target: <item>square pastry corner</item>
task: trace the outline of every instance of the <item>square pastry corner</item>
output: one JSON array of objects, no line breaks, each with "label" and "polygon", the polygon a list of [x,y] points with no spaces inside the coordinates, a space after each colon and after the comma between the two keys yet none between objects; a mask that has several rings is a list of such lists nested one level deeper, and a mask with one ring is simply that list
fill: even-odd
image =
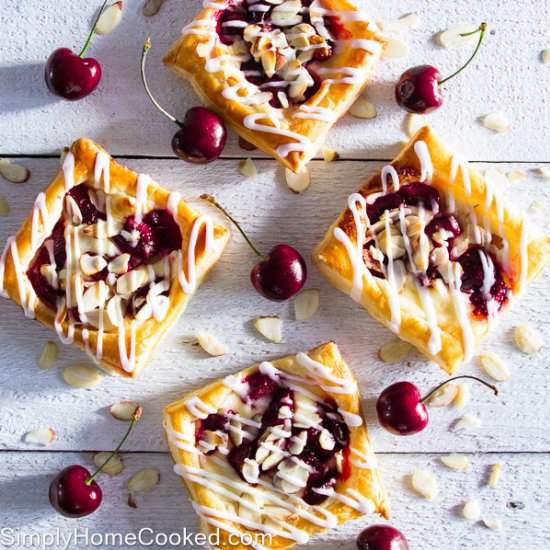
[{"label": "square pastry corner", "polygon": [[38,194],[31,213],[16,235],[9,238],[0,261],[0,292],[21,306],[27,317],[36,319],[55,330],[63,343],[74,343],[84,350],[106,371],[130,377],[137,376],[165,332],[177,321],[194,291],[221,255],[230,234],[225,228],[215,224],[210,217],[194,210],[175,192],[167,192],[145,175],[136,173],[116,163],[104,149],[87,139],[79,139],[70,148],[59,171],[45,191]]},{"label": "square pastry corner", "polygon": [[211,384],[166,407],[164,414],[165,430],[175,465],[174,469],[186,485],[203,530],[208,536],[219,531],[220,540],[215,546],[241,548],[254,547],[253,540],[262,547],[283,549],[307,541],[311,535],[322,532],[348,520],[376,512],[388,518],[389,512],[386,494],[382,486],[362,412],[356,380],[335,344],[331,342],[307,352],[256,365]]},{"label": "square pastry corner", "polygon": [[460,364],[471,359],[481,340],[494,326],[496,322],[542,270],[549,258],[550,244],[548,237],[538,235],[525,216],[502,199],[499,180],[506,177],[495,169],[488,169],[483,176],[459,155],[452,152],[437,138],[428,126],[420,129],[394,160],[348,197],[346,208],[313,251],[313,262],[332,283],[359,303],[377,319],[404,340],[410,342],[449,373],[455,371]]},{"label": "square pastry corner", "polygon": [[294,172],[300,171],[319,149],[332,125],[345,114],[364,88],[371,72],[381,55],[384,41],[377,26],[372,19],[347,0],[284,0],[280,2],[240,0],[204,2],[202,11],[185,28],[164,57],[164,63],[181,76],[189,80],[204,103],[214,109],[245,139],[277,159]]}]

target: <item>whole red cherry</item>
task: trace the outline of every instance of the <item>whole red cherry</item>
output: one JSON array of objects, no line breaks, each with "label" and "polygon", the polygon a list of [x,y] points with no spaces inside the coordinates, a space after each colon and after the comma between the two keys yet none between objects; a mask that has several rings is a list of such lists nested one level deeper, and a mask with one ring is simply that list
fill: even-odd
[{"label": "whole red cherry", "polygon": [[474,380],[483,384],[494,391],[495,395],[498,395],[498,388],[476,377],[467,375],[462,375],[450,379],[444,382],[431,391],[428,395],[422,397],[418,388],[412,383],[405,381],[395,383],[384,389],[378,398],[376,408],[380,424],[388,431],[397,435],[411,435],[422,431],[428,423],[429,417],[425,404],[433,394],[444,385],[454,380],[466,378]]},{"label": "whole red cherry", "polygon": [[141,77],[147,95],[156,108],[172,122],[180,128],[174,135],[171,142],[172,149],[177,156],[187,162],[205,164],[216,160],[221,154],[225,145],[227,132],[225,125],[220,117],[211,110],[204,107],[194,107],[188,110],[183,121],[177,119],[163,108],[152,95],[147,82],[145,72],[145,63],[148,52],[151,46],[151,41],[149,37],[143,46],[141,62]]},{"label": "whole red cherry", "polygon": [[45,82],[51,93],[70,101],[82,99],[95,90],[101,80],[101,66],[95,58],[83,58],[88,48],[100,17],[108,0],[105,0],[101,8],[90,33],[82,50],[78,55],[68,48],[59,48],[50,55],[45,66]]},{"label": "whole red cherry", "polygon": [[440,86],[457,75],[469,65],[476,55],[480,47],[487,28],[487,23],[482,23],[478,29],[469,33],[464,33],[460,36],[468,36],[478,32],[480,33],[479,40],[474,52],[467,62],[459,69],[454,73],[448,77],[442,79],[438,69],[430,65],[421,65],[410,68],[401,75],[395,87],[395,94],[396,102],[405,110],[412,113],[424,114],[429,113],[439,108],[443,102],[443,94]]},{"label": "whole red cherry", "polygon": [[377,524],[364,529],[357,537],[356,544],[358,550],[410,550],[405,536],[400,531],[389,525]]},{"label": "whole red cherry", "polygon": [[251,241],[235,219],[210,195],[205,194],[200,197],[208,201],[219,209],[236,227],[251,248],[261,260],[251,271],[251,281],[255,289],[264,297],[276,301],[287,300],[301,290],[307,280],[307,268],[304,259],[296,249],[286,244],[279,244],[273,247],[267,256],[263,255]]},{"label": "whole red cherry", "polygon": [[134,425],[142,415],[142,407],[138,406],[133,413],[130,425],[126,433],[117,447],[97,470],[91,475],[87,469],[79,465],[72,465],[63,470],[51,481],[49,491],[49,499],[53,508],[62,515],[69,518],[79,518],[93,513],[100,505],[102,501],[102,490],[95,480],[96,476],[101,472],[103,468],[121,448],[129,435]]}]

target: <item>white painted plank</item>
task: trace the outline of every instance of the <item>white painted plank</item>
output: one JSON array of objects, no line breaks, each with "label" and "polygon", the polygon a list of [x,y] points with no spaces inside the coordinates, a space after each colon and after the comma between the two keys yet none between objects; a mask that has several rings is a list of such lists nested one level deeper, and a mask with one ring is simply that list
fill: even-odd
[{"label": "white painted plank", "polygon": [[[444,373],[414,354],[409,364],[385,366],[377,358],[378,347],[394,337],[311,268],[308,286],[321,288],[321,304],[318,313],[304,324],[293,321],[292,303],[276,304],[262,299],[249,284],[249,272],[256,260],[239,235],[234,236],[223,257],[182,318],[161,345],[141,379],[134,381],[104,376],[100,387],[92,391],[71,388],[62,381],[61,367],[75,362],[90,363],[83,353],[71,347],[62,347],[58,368],[42,373],[35,364],[45,339],[56,337],[41,325],[26,319],[16,306],[4,300],[0,301],[0,447],[7,449],[30,449],[21,439],[25,432],[39,426],[54,427],[59,433],[52,450],[92,450],[113,448],[122,428],[107,412],[108,405],[123,399],[139,400],[145,406],[145,416],[128,449],[151,451],[165,450],[161,424],[161,408],[192,389],[260,360],[298,352],[332,339],[337,341],[358,378],[376,448],[382,451],[440,452],[453,451],[549,451],[550,443],[546,422],[550,415],[550,403],[546,396],[548,347],[539,356],[525,357],[516,350],[512,338],[513,327],[526,322],[540,329],[546,343],[550,334],[548,274],[543,275],[485,343],[483,350],[497,350],[509,363],[514,377],[502,386],[502,396],[496,399],[482,387],[472,386],[472,402],[466,411],[480,415],[484,423],[477,431],[460,435],[449,428],[461,414],[454,409],[434,410],[428,430],[411,438],[394,437],[377,426],[374,409],[375,398],[385,386],[398,380],[411,379],[425,391],[445,378]],[[132,168],[149,173],[168,189],[179,189],[185,197],[197,197],[204,191],[212,193],[240,220],[262,251],[281,241],[295,245],[306,258],[343,207],[347,196],[360,182],[383,165],[379,162],[312,163],[312,186],[303,196],[292,195],[284,186],[281,170],[271,161],[258,161],[258,181],[245,181],[236,169],[236,161],[222,161],[206,166],[194,166],[175,161],[121,160]],[[57,169],[57,160],[22,160],[32,171],[31,181],[19,186],[0,182],[0,192],[9,198],[12,208],[11,214],[0,221],[0,243],[13,233],[29,212],[35,197]],[[534,199],[549,202],[550,190],[541,179],[531,177],[504,190],[519,206],[528,206]],[[278,313],[284,320],[284,344],[265,343],[251,326],[251,320],[260,315]],[[200,328],[210,331],[229,343],[230,355],[212,359],[189,342]],[[502,170],[531,170],[532,165],[501,165]],[[478,364],[463,367],[461,373],[482,373]],[[544,214],[537,217],[539,227],[548,226]]]},{"label": "white painted plank", "polygon": [[[545,547],[550,536],[550,515],[548,501],[550,478],[540,474],[550,467],[550,456],[538,454],[507,454],[469,455],[472,468],[469,472],[454,472],[441,465],[438,455],[430,454],[421,455],[383,454],[378,457],[383,480],[390,494],[393,525],[401,530],[408,539],[410,547],[419,550],[447,549],[460,550],[522,547],[532,549]],[[100,542],[107,533],[136,534],[142,529],[152,529],[142,533],[144,544],[137,544],[134,548],[161,548],[162,543],[144,546],[158,534],[182,533],[184,526],[189,533],[197,533],[198,523],[183,486],[173,472],[171,458],[165,453],[138,453],[124,454],[125,470],[120,476],[109,478],[100,476],[99,480],[104,492],[103,504],[94,514],[78,520],[66,519],[55,513],[48,501],[48,488],[51,478],[63,468],[71,464],[81,464],[89,469],[93,469],[92,454],[39,452],[23,453],[2,452],[0,458],[0,546],[6,548],[10,538],[22,533],[39,535],[59,533],[67,538],[76,529],[83,537],[87,529],[95,548],[117,547]],[[352,549],[358,533],[368,525],[383,522],[374,516],[347,523],[325,534],[314,537],[306,547],[333,550],[336,546]],[[128,508],[126,485],[129,478],[143,467],[157,468],[161,473],[160,485],[151,492],[136,496],[137,509]],[[429,469],[438,479],[440,490],[438,498],[432,502],[424,500],[411,491],[410,475],[417,468]],[[462,518],[460,512],[464,501],[474,497],[479,500],[483,516],[502,519],[502,529],[498,531],[488,529],[480,522],[472,523]],[[494,490],[486,485],[491,466],[498,461],[504,465],[500,484]],[[82,543],[68,546],[83,548]],[[183,547],[176,543],[165,547]],[[199,548],[188,544],[187,548]]]},{"label": "white painted plank", "polygon": [[[197,104],[197,98],[189,86],[160,64],[161,58],[184,24],[196,14],[201,4],[199,0],[173,0],[166,3],[155,17],[147,19],[141,13],[142,1],[125,2],[122,22],[112,35],[94,38],[89,54],[101,61],[104,75],[98,92],[81,102],[69,103],[55,98],[48,93],[43,80],[44,63],[51,52],[62,45],[80,51],[94,15],[95,5],[87,0],[62,0],[58,2],[22,2],[18,0],[3,0],[0,16],[3,40],[0,56],[0,154],[51,153],[79,136],[85,136],[99,140],[113,153],[132,155],[171,155],[170,140],[176,127],[153,108],[143,91],[139,76],[139,60],[142,43],[149,34],[154,39],[148,66],[150,82],[160,102],[176,115],[183,117],[185,110]],[[401,128],[404,113],[395,106],[392,87],[402,71],[413,65],[429,63],[439,67],[444,76],[452,72],[471,54],[471,48],[444,50],[436,45],[433,36],[447,27],[462,24],[475,26],[486,19],[496,33],[488,37],[479,56],[467,72],[445,86],[445,105],[429,118],[436,129],[447,132],[454,145],[460,145],[469,158],[481,160],[538,161],[549,160],[545,138],[549,124],[548,103],[549,71],[540,61],[540,51],[548,47],[547,24],[550,0],[529,1],[499,0],[436,2],[418,1],[406,4],[381,0],[358,0],[378,20],[397,18],[405,11],[419,10],[423,21],[421,27],[403,36],[411,47],[410,59],[385,59],[366,94],[378,106],[379,116],[375,121],[356,120],[348,116],[331,132],[328,143],[345,158],[392,158],[397,151],[403,135]],[[507,111],[512,121],[512,129],[503,135],[494,135],[477,122],[478,117],[499,109]],[[225,150],[225,156],[242,156],[233,134]]]}]

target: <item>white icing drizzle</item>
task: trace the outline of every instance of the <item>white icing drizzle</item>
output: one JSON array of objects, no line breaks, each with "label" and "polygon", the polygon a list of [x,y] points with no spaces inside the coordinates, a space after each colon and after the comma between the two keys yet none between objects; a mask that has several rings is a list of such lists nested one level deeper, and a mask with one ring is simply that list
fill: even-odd
[{"label": "white icing drizzle", "polygon": [[430,154],[427,145],[424,141],[417,141],[414,146],[414,150],[420,162],[421,168],[421,181],[424,182],[425,181],[430,185],[432,180],[434,170]]},{"label": "white icing drizzle", "polygon": [[387,274],[387,281],[389,286],[388,293],[391,316],[390,325],[395,332],[398,332],[401,324],[401,308],[398,291],[396,286],[394,266],[393,258],[392,239],[390,228],[389,216],[386,216],[385,221],[386,241],[387,239],[386,251],[388,259]]},{"label": "white icing drizzle", "polygon": [[324,488],[314,488],[313,491],[319,494],[328,496],[343,503],[352,508],[364,514],[371,514],[375,512],[376,507],[373,501],[365,497],[353,489],[348,488],[346,492],[351,496],[347,496],[337,492],[332,488]]},{"label": "white icing drizzle", "polygon": [[394,167],[390,165],[383,166],[381,173],[381,179],[383,191],[383,194],[386,194],[388,191],[388,183],[387,181],[389,175],[392,179],[393,187],[394,191],[398,191],[400,187],[399,176],[397,172]]},{"label": "white icing drizzle", "polygon": [[51,223],[46,204],[46,194],[42,192],[38,194],[38,195],[35,201],[33,209],[31,229],[31,244],[32,250],[35,250],[37,246],[39,216],[41,216],[44,227],[42,233],[47,236],[51,230]]},{"label": "white icing drizzle", "polygon": [[382,50],[382,46],[380,42],[374,40],[362,39],[352,39],[348,40],[335,40],[336,49],[336,53],[341,53],[344,49],[348,47],[352,49],[360,49],[365,50],[374,55],[380,54]]},{"label": "white icing drizzle", "polygon": [[147,204],[148,196],[148,186],[151,181],[150,176],[140,173],[137,178],[136,189],[135,216],[137,223],[140,223],[142,220],[143,214]]},{"label": "white icing drizzle", "polygon": [[66,156],[63,162],[62,166],[62,170],[64,174],[65,186],[66,191],[70,190],[75,185],[74,176],[75,158],[72,152],[69,151]]},{"label": "white icing drizzle", "polygon": [[529,262],[528,257],[528,235],[529,229],[523,214],[521,216],[521,225],[520,248],[520,261],[521,265],[520,269],[519,292],[522,292],[525,288],[525,284],[527,279],[528,271],[528,266]]},{"label": "white icing drizzle", "polygon": [[[303,366],[314,378],[321,388],[329,393],[354,395],[357,391],[357,383],[353,380],[347,379],[334,376],[331,369],[319,362],[312,359],[305,352],[299,352],[296,356],[297,362]],[[319,378],[333,382],[335,385],[327,385],[318,380]]]},{"label": "white icing drizzle", "polygon": [[137,323],[135,319],[130,320],[130,353],[128,354],[126,346],[126,331],[125,322],[120,303],[117,304],[118,328],[118,346],[121,365],[126,372],[133,372],[135,365],[136,327]]},{"label": "white icing drizzle", "polygon": [[316,106],[312,106],[304,104],[302,104],[294,115],[294,118],[310,119],[322,121],[327,123],[332,124],[336,121],[336,116],[335,112],[328,108]]},{"label": "white icing drizzle", "polygon": [[342,417],[347,426],[352,427],[360,427],[363,423],[363,418],[359,415],[349,412],[345,410],[338,406],[338,412]]},{"label": "white icing drizzle", "polygon": [[458,173],[458,169],[460,168],[462,176],[464,188],[466,193],[468,197],[471,196],[471,184],[467,161],[460,155],[456,154],[452,156],[451,167],[450,180],[451,184],[455,183]]},{"label": "white icing drizzle", "polygon": [[350,457],[350,463],[357,467],[361,469],[370,470],[374,470],[376,467],[376,462],[374,458],[365,454],[353,447],[350,447],[350,451],[351,455],[355,455],[361,460],[356,460]]},{"label": "white icing drizzle", "polygon": [[331,75],[335,73],[340,73],[346,76],[342,76],[324,79],[322,83],[333,84],[349,84],[353,85],[358,83],[362,73],[362,70],[352,67],[322,67],[317,70],[317,72],[320,76],[325,75]]},{"label": "white icing drizzle", "polygon": [[196,290],[197,282],[195,260],[196,262],[196,249],[200,230],[204,224],[206,234],[205,249],[208,250],[212,245],[214,238],[214,229],[212,219],[207,214],[199,217],[194,221],[189,240],[187,252],[187,276],[183,269],[183,257],[181,249],[178,252],[178,278],[183,291],[187,294],[191,294]]},{"label": "white icing drizzle", "polygon": [[233,375],[229,375],[222,380],[222,383],[236,393],[243,399],[245,399],[249,392],[249,384],[240,380],[237,376]]},{"label": "white icing drizzle", "polygon": [[103,189],[106,194],[110,194],[110,158],[108,154],[103,151],[99,151],[96,156],[94,167],[94,183],[95,187],[99,189],[101,185],[101,179],[103,176]]},{"label": "white icing drizzle", "polygon": [[205,419],[211,414],[213,414],[217,412],[215,408],[203,402],[198,396],[194,396],[185,401],[185,405],[189,412],[195,416],[200,419]]}]

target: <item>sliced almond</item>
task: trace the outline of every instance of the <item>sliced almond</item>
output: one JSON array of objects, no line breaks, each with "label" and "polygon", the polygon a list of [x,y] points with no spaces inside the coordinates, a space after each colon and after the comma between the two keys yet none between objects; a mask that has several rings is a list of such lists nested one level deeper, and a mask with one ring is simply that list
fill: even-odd
[{"label": "sliced almond", "polygon": [[326,146],[321,147],[321,154],[325,162],[332,162],[338,159],[339,158],[339,154],[337,152]]},{"label": "sliced almond", "polygon": [[348,111],[351,116],[362,119],[374,119],[378,115],[377,111],[376,106],[363,97],[359,97],[353,104]]},{"label": "sliced almond", "polygon": [[454,429],[461,430],[470,430],[475,429],[481,426],[481,419],[475,416],[470,414],[466,414],[455,423]]},{"label": "sliced almond", "polygon": [[528,325],[521,325],[516,327],[514,334],[517,347],[524,353],[529,355],[533,355],[540,352],[543,346],[542,335],[535,329]]},{"label": "sliced almond", "polygon": [[73,365],[65,368],[63,372],[63,377],[66,383],[74,387],[81,388],[92,388],[98,385],[101,381],[101,374],[96,370],[88,367],[77,365]]},{"label": "sliced almond", "polygon": [[[445,48],[468,45],[478,40],[478,34],[469,34],[476,29],[475,28],[463,26],[455,26],[439,33],[437,37],[437,40],[440,45]],[[464,34],[468,34],[467,36],[460,36]]]},{"label": "sliced almond", "polygon": [[410,48],[408,44],[400,38],[394,37],[389,38],[385,37],[386,43],[383,52],[383,57],[390,58],[407,58],[410,52]]},{"label": "sliced almond", "polygon": [[438,494],[438,484],[436,478],[429,472],[425,470],[417,470],[413,472],[412,479],[412,487],[421,496],[429,500],[434,500]]},{"label": "sliced almond", "polygon": [[405,117],[403,126],[405,133],[408,137],[412,137],[418,130],[426,125],[426,120],[425,116],[420,114],[408,113]]},{"label": "sliced almond", "polygon": [[40,356],[38,362],[39,367],[43,370],[47,370],[55,366],[57,361],[59,352],[59,348],[56,342],[52,341],[47,341],[44,345]]},{"label": "sliced almond", "polygon": [[307,442],[307,431],[301,431],[296,435],[290,438],[287,447],[290,452],[294,455],[300,455],[303,451]]},{"label": "sliced almond", "polygon": [[0,195],[0,215],[4,216],[8,215],[10,211],[10,207],[8,202],[6,198],[1,194]]},{"label": "sliced almond", "polygon": [[[114,454],[100,472],[113,476],[119,475],[123,471],[124,467],[122,457],[118,454]],[[98,452],[94,454],[93,459],[94,463],[98,468],[101,467],[110,456],[112,454],[109,452]]]},{"label": "sliced almond", "polygon": [[379,351],[379,358],[386,364],[393,364],[404,360],[409,354],[414,347],[410,344],[402,340],[395,340],[397,341],[390,342],[382,346]]},{"label": "sliced almond", "polygon": [[493,488],[497,487],[500,477],[502,468],[500,463],[497,463],[493,465],[489,479],[488,484],[491,488]]},{"label": "sliced almond", "polygon": [[499,530],[502,528],[502,520],[498,518],[485,518],[484,517],[483,522],[486,527],[490,529]]},{"label": "sliced almond", "polygon": [[139,403],[132,401],[123,401],[115,403],[109,409],[110,414],[116,419],[122,421],[131,421],[133,418],[135,412],[139,405]]},{"label": "sliced almond", "polygon": [[295,317],[297,321],[305,321],[315,314],[319,306],[320,292],[318,289],[308,289],[299,293],[294,299],[294,305]]},{"label": "sliced almond", "polygon": [[154,489],[158,484],[160,480],[160,472],[156,469],[150,468],[141,470],[130,479],[127,485],[127,488],[130,493],[137,493],[148,492]]},{"label": "sliced almond", "polygon": [[447,383],[434,392],[428,401],[429,405],[433,407],[444,407],[449,405],[455,398],[457,394],[458,389],[456,385],[452,383]]},{"label": "sliced almond", "polygon": [[499,356],[494,353],[489,353],[480,355],[480,363],[488,375],[496,381],[505,381],[511,379],[511,374],[507,365]]},{"label": "sliced almond", "polygon": [[461,409],[465,407],[469,403],[470,399],[470,387],[466,384],[458,384],[457,389],[456,395],[454,398],[453,403],[456,408]]},{"label": "sliced almond", "polygon": [[0,161],[0,175],[6,180],[11,183],[24,183],[29,180],[31,174],[29,170],[22,166],[17,164],[13,164],[9,159],[2,158]]},{"label": "sliced almond", "polygon": [[381,30],[385,32],[397,32],[410,29],[415,29],[419,27],[421,23],[421,18],[418,12],[414,12],[404,15],[396,20],[387,21],[379,23]]},{"label": "sliced almond", "polygon": [[512,126],[509,119],[505,112],[501,111],[497,111],[485,115],[482,119],[482,124],[487,128],[497,133],[501,133],[507,130]]},{"label": "sliced almond", "polygon": [[329,451],[333,450],[335,446],[335,440],[331,433],[327,429],[323,429],[319,436],[319,444],[322,449]]},{"label": "sliced almond", "polygon": [[107,265],[106,260],[101,256],[93,256],[89,254],[83,254],[80,259],[80,265],[82,272],[86,275],[93,275],[102,271]]},{"label": "sliced almond", "polygon": [[550,178],[550,170],[548,169],[544,166],[538,166],[534,171],[537,176],[546,179]]},{"label": "sliced almond", "polygon": [[240,498],[238,506],[238,517],[248,521],[254,522],[258,522],[261,518],[261,508],[260,504],[257,499],[258,496],[247,493],[243,493]]},{"label": "sliced almond", "polygon": [[102,12],[97,22],[95,30],[96,34],[102,35],[106,35],[112,32],[119,24],[122,18],[123,1],[117,1]]},{"label": "sliced almond", "polygon": [[98,308],[101,304],[105,304],[110,292],[109,288],[103,281],[99,281],[87,288],[82,297],[82,310],[86,313]]},{"label": "sliced almond", "polygon": [[293,512],[280,506],[269,505],[264,507],[263,511],[264,515],[268,517],[268,518],[272,518],[276,520],[287,522],[291,521],[294,516],[298,516]]},{"label": "sliced almond", "polygon": [[123,297],[128,298],[136,291],[145,285],[149,280],[149,276],[146,269],[137,268],[127,273],[118,278],[116,285],[117,294]]},{"label": "sliced almond", "polygon": [[131,257],[129,253],[125,253],[118,256],[109,262],[108,266],[108,271],[117,274],[124,274],[128,272],[128,268]]},{"label": "sliced almond", "polygon": [[289,188],[293,193],[300,194],[308,188],[310,184],[310,174],[307,168],[303,168],[300,172],[296,173],[289,169],[285,167],[285,176],[286,182]]},{"label": "sliced almond", "polygon": [[157,14],[163,5],[165,0],[147,0],[144,4],[142,10],[143,15],[147,17],[151,17]]},{"label": "sliced almond", "polygon": [[479,503],[475,498],[471,500],[466,502],[462,509],[462,514],[464,518],[471,521],[478,521],[481,515],[481,511]]},{"label": "sliced almond", "polygon": [[30,444],[37,445],[48,446],[54,441],[56,433],[52,428],[38,428],[27,433],[24,438],[25,442]]},{"label": "sliced almond", "polygon": [[246,481],[250,484],[254,484],[258,482],[260,474],[260,467],[258,463],[254,460],[249,459],[245,459],[242,470],[242,474]]},{"label": "sliced almond", "polygon": [[240,160],[238,164],[239,172],[244,176],[250,179],[255,179],[257,176],[257,170],[255,165],[251,158],[248,158],[244,160]]},{"label": "sliced almond", "polygon": [[253,325],[256,330],[269,341],[275,343],[280,343],[282,339],[282,320],[277,316],[264,316],[258,318],[253,321]]},{"label": "sliced almond", "polygon": [[541,51],[541,59],[543,62],[544,63],[550,63],[550,49],[545,49]]},{"label": "sliced almond", "polygon": [[229,347],[217,339],[214,335],[210,334],[205,331],[199,331],[197,334],[197,340],[202,349],[210,355],[215,356],[221,356],[227,354],[229,351]]},{"label": "sliced almond", "polygon": [[440,457],[441,462],[446,466],[451,469],[459,471],[464,471],[470,469],[470,464],[469,460],[467,456],[454,453]]}]

